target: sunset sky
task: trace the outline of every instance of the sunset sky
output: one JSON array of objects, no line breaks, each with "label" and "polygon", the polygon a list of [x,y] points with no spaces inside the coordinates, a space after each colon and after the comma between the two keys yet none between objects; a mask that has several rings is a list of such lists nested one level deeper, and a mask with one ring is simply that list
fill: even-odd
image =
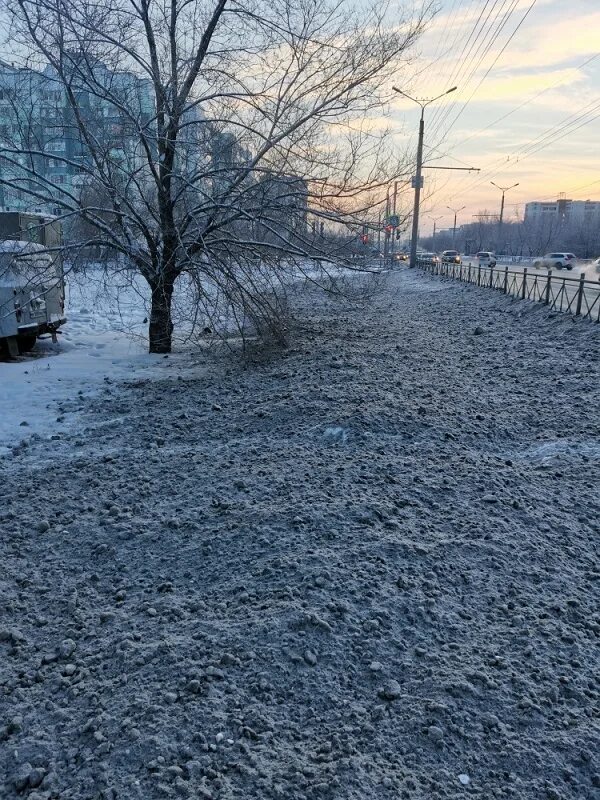
[{"label": "sunset sky", "polygon": [[[472,221],[472,215],[481,211],[498,212],[502,193],[490,185],[490,179],[502,186],[521,184],[506,195],[506,216],[513,216],[528,200],[553,199],[562,192],[575,199],[600,199],[600,0],[472,0],[440,0],[441,10],[418,45],[418,55],[400,87],[419,97],[431,97],[456,84],[459,90],[426,109],[425,141],[432,164],[481,167],[481,174],[426,170],[425,198],[422,208],[422,232],[432,229],[431,217],[442,216],[437,227],[450,227],[454,216],[446,207],[468,206],[459,216],[459,223]],[[399,142],[415,147],[419,108],[399,98],[391,113]]]}]

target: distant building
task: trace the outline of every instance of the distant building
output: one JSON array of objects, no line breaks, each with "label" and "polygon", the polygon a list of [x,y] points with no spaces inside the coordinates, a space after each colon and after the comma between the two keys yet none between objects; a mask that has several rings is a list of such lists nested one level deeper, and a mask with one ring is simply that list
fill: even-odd
[{"label": "distant building", "polygon": [[[92,153],[83,139],[63,85],[49,66],[42,72],[16,67],[0,61],[0,178],[0,211],[35,211],[60,215],[64,210],[51,198],[60,197],[65,192],[77,194],[86,181],[87,168],[92,165]],[[155,116],[150,83],[126,71],[113,72],[100,62],[95,62],[88,70],[94,81],[112,95],[114,103],[91,91],[83,80],[79,86],[75,77],[72,86],[77,96],[78,112],[88,125],[96,147],[102,158],[118,165],[127,160],[130,172],[143,166],[145,155],[140,147],[139,126],[154,126]]]},{"label": "distant building", "polygon": [[532,223],[546,223],[585,224],[600,225],[600,201],[587,200],[583,201],[569,199],[561,196],[555,201],[537,201],[526,203],[524,221]]}]

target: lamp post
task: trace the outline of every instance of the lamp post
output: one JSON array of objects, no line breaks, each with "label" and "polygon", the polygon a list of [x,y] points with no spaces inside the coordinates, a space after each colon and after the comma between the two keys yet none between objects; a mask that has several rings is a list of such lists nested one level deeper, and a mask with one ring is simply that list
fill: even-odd
[{"label": "lamp post", "polygon": [[[490,181],[491,184],[502,192],[501,206],[500,211],[498,230],[498,247],[501,248],[502,246],[502,241],[503,221],[505,201],[505,193],[511,189],[512,189],[520,185],[516,182],[514,185],[507,187],[502,187],[496,184],[492,181]],[[502,253],[498,252],[498,256]]]},{"label": "lamp post", "polygon": [[411,242],[410,257],[410,267],[414,268],[416,264],[419,221],[420,195],[422,180],[423,152],[424,126],[424,111],[427,106],[444,96],[454,91],[458,88],[455,86],[433,98],[425,100],[415,98],[395,87],[391,87],[394,91],[419,105],[421,109],[416,165],[416,173],[414,179],[414,187],[415,191],[413,213]]},{"label": "lamp post", "polygon": [[448,209],[454,213],[454,217],[453,234],[452,240],[453,248],[455,247],[455,242],[457,222],[457,216],[460,212],[466,208],[466,205],[458,209],[454,209],[447,206]]}]

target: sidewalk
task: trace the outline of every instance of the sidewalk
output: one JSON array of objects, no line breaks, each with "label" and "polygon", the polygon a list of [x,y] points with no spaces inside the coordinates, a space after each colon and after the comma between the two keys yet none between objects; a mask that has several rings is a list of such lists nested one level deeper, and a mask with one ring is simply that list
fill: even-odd
[{"label": "sidewalk", "polygon": [[600,789],[600,728],[590,709],[598,704],[600,411],[600,327],[547,313],[499,294],[402,270],[367,308],[341,301],[302,301],[312,317],[285,353],[248,367],[231,357],[209,358],[164,380],[137,376],[83,401],[82,423],[55,440],[62,461],[51,473],[43,470],[43,444],[34,442],[17,455],[1,459],[0,646],[0,797],[32,800],[194,798],[221,800],[437,800],[443,798],[592,800]]}]

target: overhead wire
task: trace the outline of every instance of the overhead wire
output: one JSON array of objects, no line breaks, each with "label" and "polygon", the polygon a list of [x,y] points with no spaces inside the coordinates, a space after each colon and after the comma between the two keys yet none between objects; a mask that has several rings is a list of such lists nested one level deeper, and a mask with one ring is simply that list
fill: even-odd
[{"label": "overhead wire", "polygon": [[[482,34],[481,40],[471,59],[465,62],[457,74],[455,80],[459,85],[459,94],[452,97],[451,101],[432,118],[430,128],[434,137],[435,135],[460,101],[460,96],[468,87],[473,77],[492,49],[494,44],[505,27],[519,0],[503,0],[502,5],[498,8],[494,17],[490,24],[489,29]],[[512,3],[508,10],[505,10],[508,2]],[[499,16],[504,12],[502,18],[497,23]],[[491,11],[496,7],[496,2]]]},{"label": "overhead wire", "polygon": [[[448,86],[452,86],[457,80],[464,66],[469,63],[472,50],[480,36],[490,13],[500,0],[493,0],[493,5],[480,30],[478,30],[486,9],[492,0],[485,0],[485,4],[478,14],[477,19],[463,45],[462,49],[455,59],[454,66],[447,80]],[[449,102],[445,97],[440,104],[434,110],[429,124],[433,124],[439,114],[441,114],[446,105]]]},{"label": "overhead wire", "polygon": [[[516,6],[516,2],[513,2],[509,9],[504,11],[504,14],[494,31],[493,26],[497,21],[499,16],[506,7],[506,2],[503,2],[493,19],[490,28],[484,35],[482,42],[485,47],[483,48],[484,52],[475,66],[471,68],[468,80],[469,81],[485,57],[486,53],[497,39],[507,23]],[[505,43],[500,54],[496,58],[493,63],[487,71],[486,76],[490,72],[502,53],[515,36],[517,31],[524,21],[526,16],[521,19],[519,24]],[[444,118],[451,111],[447,110],[438,121],[438,126],[443,123]],[[486,21],[488,20],[497,4],[495,3],[487,14]],[[477,28],[482,16],[481,12],[473,29],[472,34]],[[473,58],[476,58],[481,49],[481,45],[475,51]],[[536,0],[533,0],[533,2],[527,10],[526,15],[530,12]],[[443,191],[449,182],[449,178],[443,186],[439,191]],[[483,25],[475,40],[476,41],[478,36],[481,36],[483,29]],[[453,75],[457,74],[455,69]],[[474,95],[474,91],[469,99]],[[491,39],[488,38],[491,33]],[[472,46],[469,52],[473,50]],[[458,73],[460,76],[460,69]]]},{"label": "overhead wire", "polygon": [[[488,76],[517,34],[536,4],[537,0],[533,0],[516,27],[508,38],[479,82],[467,100],[459,110],[448,127],[443,132],[446,137],[452,128],[460,118],[471,101]],[[508,22],[517,5],[518,0],[515,1],[503,20],[493,41],[495,42]]]},{"label": "overhead wire", "polygon": [[[494,0],[490,9],[490,0],[486,0],[459,55],[448,80],[450,86],[460,75],[467,86],[508,23],[518,4],[518,0],[512,0],[512,5],[506,10],[508,0],[504,0],[498,9],[499,0]],[[593,100],[521,146],[515,153],[500,157],[487,166],[484,172],[474,179],[470,176],[460,178],[463,183],[462,193],[474,190],[506,168],[508,162],[512,166],[574,133],[600,117],[600,101]],[[467,99],[444,131],[444,138],[452,130],[481,86],[488,77],[535,7],[537,0],[532,0],[522,16]],[[442,155],[462,162],[451,154],[458,146],[462,145],[516,113],[522,108],[562,83],[560,78],[491,123],[456,143]],[[459,97],[452,98],[453,103],[443,103],[435,110],[428,128],[434,134],[440,132],[459,102]],[[449,176],[440,187],[435,187],[426,200],[431,201],[433,197],[442,193],[451,181]],[[574,68],[583,69],[600,56],[599,51]],[[441,37],[447,32],[452,13],[458,10],[455,0],[446,21]],[[441,152],[438,146],[429,145],[429,151]],[[579,188],[600,184],[599,179]],[[429,64],[415,75],[415,77],[428,68]],[[431,63],[441,60],[443,53]],[[455,198],[458,188],[449,199]],[[472,181],[465,186],[464,181]]]},{"label": "overhead wire", "polygon": [[496,176],[501,169],[506,169],[506,165],[510,162],[510,167],[559,140],[576,131],[598,118],[600,114],[600,102],[597,98],[568,116],[520,147],[517,151],[497,159],[488,166],[482,174],[478,175],[476,180],[472,183],[457,189],[456,193],[472,191],[488,180]]},{"label": "overhead wire", "polygon": [[[514,114],[525,106],[529,105],[540,97],[563,83],[562,79],[559,80],[541,90],[524,101],[510,111],[490,123],[484,127],[474,132],[465,138],[452,145],[453,146],[444,154],[450,157],[451,152],[470,141]],[[579,70],[584,68],[590,63],[600,56],[600,51],[572,69]]]}]

